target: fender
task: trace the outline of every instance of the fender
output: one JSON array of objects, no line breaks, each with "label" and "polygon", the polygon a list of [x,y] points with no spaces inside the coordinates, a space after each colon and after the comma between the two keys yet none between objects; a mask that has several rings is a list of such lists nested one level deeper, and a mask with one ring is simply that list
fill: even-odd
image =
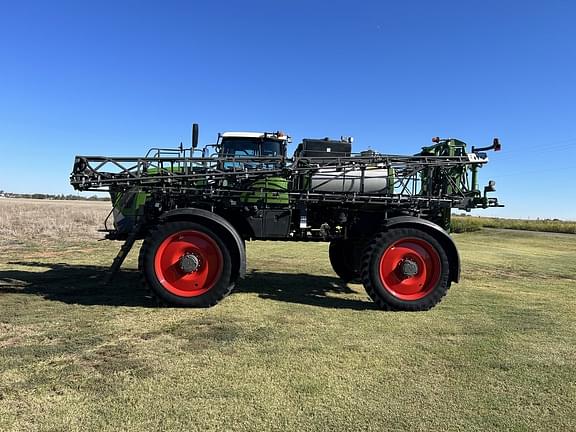
[{"label": "fender", "polygon": [[244,279],[246,272],[246,253],[243,240],[231,223],[221,216],[215,213],[206,210],[195,208],[177,208],[164,213],[159,217],[160,222],[179,220],[185,220],[196,221],[203,224],[224,235],[224,239],[230,245],[232,254],[238,258],[237,263],[233,263],[233,274],[234,278],[239,277]]},{"label": "fender", "polygon": [[450,265],[450,275],[451,281],[458,283],[460,279],[461,267],[460,259],[457,247],[450,235],[440,226],[428,220],[410,216],[399,216],[385,220],[385,228],[414,227],[422,230],[435,237],[444,248],[448,256]]}]

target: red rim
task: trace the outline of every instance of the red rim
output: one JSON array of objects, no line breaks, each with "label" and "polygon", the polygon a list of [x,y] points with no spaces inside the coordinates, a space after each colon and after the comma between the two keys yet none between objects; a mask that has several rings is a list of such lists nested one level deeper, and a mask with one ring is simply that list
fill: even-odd
[{"label": "red rim", "polygon": [[381,282],[386,290],[399,299],[404,300],[418,300],[430,293],[439,281],[441,273],[441,261],[437,250],[427,241],[417,238],[404,238],[395,242],[384,251],[380,259],[379,272]]},{"label": "red rim", "polygon": [[[195,297],[203,294],[212,288],[220,278],[223,268],[223,257],[219,246],[210,236],[202,232],[193,230],[186,230],[177,232],[169,236],[161,243],[156,252],[154,262],[156,276],[163,287],[171,293],[183,297]],[[183,265],[183,261],[188,261]]]}]

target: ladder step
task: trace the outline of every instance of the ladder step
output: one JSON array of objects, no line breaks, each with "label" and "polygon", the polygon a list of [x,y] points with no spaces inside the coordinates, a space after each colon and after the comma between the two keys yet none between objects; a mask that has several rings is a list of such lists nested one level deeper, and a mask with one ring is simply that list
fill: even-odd
[{"label": "ladder step", "polygon": [[131,250],[135,242],[138,235],[140,229],[140,225],[138,223],[126,239],[124,243],[121,247],[117,255],[113,260],[112,264],[106,277],[104,283],[109,284],[112,280]]}]

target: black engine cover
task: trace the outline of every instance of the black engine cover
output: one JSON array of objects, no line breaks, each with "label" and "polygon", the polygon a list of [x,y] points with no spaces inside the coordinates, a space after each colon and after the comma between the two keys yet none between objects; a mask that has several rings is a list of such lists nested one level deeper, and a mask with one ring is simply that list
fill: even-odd
[{"label": "black engine cover", "polygon": [[339,141],[326,139],[303,139],[296,149],[295,156],[306,157],[332,158],[343,157],[349,157],[351,153],[351,143],[343,141]]}]

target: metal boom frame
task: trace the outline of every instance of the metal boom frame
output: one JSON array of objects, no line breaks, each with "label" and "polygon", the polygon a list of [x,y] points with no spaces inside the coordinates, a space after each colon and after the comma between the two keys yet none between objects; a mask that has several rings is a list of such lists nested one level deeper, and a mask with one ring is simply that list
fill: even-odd
[{"label": "metal boom frame", "polygon": [[[473,152],[465,156],[414,156],[380,155],[325,158],[297,157],[293,158],[277,157],[162,157],[159,152],[157,157],[127,157],[77,156],[71,178],[71,185],[78,191],[120,191],[135,188],[150,192],[160,190],[165,192],[184,193],[190,196],[197,195],[206,198],[239,198],[241,194],[256,191],[248,186],[239,188],[238,185],[249,185],[251,180],[275,177],[284,177],[292,184],[287,193],[291,201],[346,203],[383,204],[390,206],[445,207],[467,210],[478,207],[492,207],[499,206],[497,199],[482,197],[476,185],[472,184],[468,174],[489,161]],[[327,169],[334,170],[343,181],[353,173],[362,172],[361,178],[353,177],[359,184],[359,191],[326,192],[318,190],[320,186],[312,187],[298,186],[299,179],[316,174]],[[364,192],[364,171],[377,168],[388,170],[392,173],[393,184],[385,192],[371,193]]]}]

